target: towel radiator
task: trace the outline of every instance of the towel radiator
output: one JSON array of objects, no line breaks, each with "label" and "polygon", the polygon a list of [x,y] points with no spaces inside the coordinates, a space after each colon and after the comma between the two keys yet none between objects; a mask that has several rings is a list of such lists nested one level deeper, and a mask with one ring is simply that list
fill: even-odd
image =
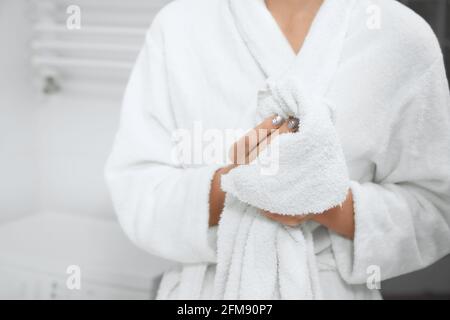
[{"label": "towel radiator", "polygon": [[170,1],[166,0],[28,0],[32,20],[31,61],[35,76],[36,84],[40,90],[46,94],[52,94],[71,90],[96,93],[101,92],[98,88],[107,88],[111,94],[115,92],[121,94],[124,88],[129,74],[144,40],[145,34],[153,18],[162,6]]}]

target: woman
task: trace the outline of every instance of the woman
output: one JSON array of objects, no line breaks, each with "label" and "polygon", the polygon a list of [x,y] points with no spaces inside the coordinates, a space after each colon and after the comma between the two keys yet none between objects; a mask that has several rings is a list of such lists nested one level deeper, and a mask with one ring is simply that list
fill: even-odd
[{"label": "woman", "polygon": [[[318,215],[309,215],[316,212],[260,212],[265,219],[296,228],[312,221],[318,225],[313,232],[314,251],[320,288],[324,299],[380,299],[376,282],[420,269],[430,265],[450,252],[450,116],[448,83],[445,75],[442,54],[434,34],[421,18],[399,3],[389,0],[177,0],[165,7],[154,20],[127,87],[119,131],[107,167],[106,174],[119,219],[126,233],[137,245],[151,253],[181,263],[179,267],[165,273],[157,298],[183,298],[188,299],[222,297],[214,295],[217,257],[217,226],[224,211],[225,192],[221,189],[221,178],[257,158],[261,141],[269,146],[277,134],[290,135],[302,130],[302,119],[271,116],[255,126],[255,114],[258,107],[257,95],[269,80],[278,78],[289,70],[294,60],[300,67],[299,76],[307,91],[323,86],[323,96],[334,105],[336,130],[340,140],[350,178],[348,193],[344,202]],[[254,128],[231,147],[234,163],[176,162],[173,155],[176,144],[172,136],[182,129],[193,133],[200,122],[203,131]],[[375,285],[367,285],[374,275]]]}]

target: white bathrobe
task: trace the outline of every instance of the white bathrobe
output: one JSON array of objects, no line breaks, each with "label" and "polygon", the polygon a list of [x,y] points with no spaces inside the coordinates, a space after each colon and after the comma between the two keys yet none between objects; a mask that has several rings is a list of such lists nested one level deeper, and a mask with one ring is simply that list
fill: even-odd
[{"label": "white bathrobe", "polygon": [[262,0],[177,0],[166,6],[156,17],[149,31],[126,90],[119,131],[106,170],[106,175],[120,223],[133,242],[150,253],[179,262],[180,266],[165,273],[158,294],[161,299],[181,298],[194,299],[213,297],[217,257],[217,228],[208,228],[210,182],[214,173],[223,163],[179,163],[173,156],[176,143],[172,135],[180,129],[194,133],[200,123],[203,130],[247,129],[254,126],[258,94],[269,79],[279,76],[297,59],[302,59],[302,78],[314,87],[322,82],[321,73],[316,71],[325,65],[331,77],[323,96],[335,106],[335,124],[346,160],[355,210],[355,238],[350,241],[323,227],[314,229],[313,240],[322,295],[324,299],[367,299],[380,297],[379,291],[366,283],[390,278],[426,267],[450,253],[450,98],[441,49],[430,27],[415,13],[393,0],[326,0],[321,8],[299,55],[294,53]]}]

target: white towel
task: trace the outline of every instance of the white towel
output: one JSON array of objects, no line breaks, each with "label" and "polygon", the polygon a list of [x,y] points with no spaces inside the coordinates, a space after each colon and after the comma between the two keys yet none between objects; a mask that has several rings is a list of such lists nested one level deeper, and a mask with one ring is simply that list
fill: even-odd
[{"label": "white towel", "polygon": [[343,152],[333,123],[334,115],[329,103],[318,98],[307,97],[302,91],[296,78],[289,78],[284,81],[269,85],[267,91],[259,95],[258,104],[258,121],[274,114],[280,114],[284,116],[296,116],[300,121],[300,132],[280,135],[272,142],[278,145],[269,152],[263,151],[259,159],[252,164],[236,168],[223,178],[222,183],[224,190],[236,196],[243,202],[268,211],[284,214],[296,214],[321,213],[334,206],[343,202],[349,186],[347,170]]},{"label": "white towel", "polygon": [[345,200],[349,187],[349,180],[343,152],[333,125],[333,111],[329,104],[319,99],[308,97],[302,93],[295,78],[288,78],[281,82],[268,85],[267,89],[258,96],[259,118],[265,118],[272,114],[293,115],[300,119],[300,132],[280,135],[271,143],[278,143],[279,154],[275,156],[262,153],[266,166],[268,161],[276,161],[278,165],[269,164],[270,167],[279,167],[275,174],[265,172],[259,161],[235,169],[222,178],[222,187],[227,193],[227,199],[220,223],[218,234],[218,262],[216,280],[216,298],[233,299],[321,299],[312,235],[315,224],[308,223],[300,227],[285,227],[261,215],[261,209],[281,214],[309,214],[322,213],[328,209],[339,205]]},{"label": "white towel", "polygon": [[[343,27],[348,21],[348,11],[335,11],[335,3],[326,0],[318,14],[320,23],[313,23],[309,36],[319,37],[322,30],[336,28],[335,38],[323,38],[317,42],[305,41],[304,47],[288,68],[277,60],[267,59],[266,49],[258,46],[254,38],[258,36],[248,25],[241,9],[243,5],[253,6],[251,11],[268,19],[268,11],[263,1],[238,2],[230,0],[230,9],[235,17],[238,28],[250,52],[267,77],[266,85],[257,95],[257,122],[274,114],[297,117],[300,121],[299,132],[280,135],[271,142],[272,147],[263,151],[254,163],[236,168],[222,178],[222,189],[228,193],[218,230],[217,272],[215,282],[215,297],[219,299],[318,299],[322,298],[314,251],[313,232],[317,224],[309,221],[298,227],[286,227],[261,215],[261,209],[280,214],[319,214],[333,207],[341,205],[346,198],[350,184],[344,154],[334,126],[334,107],[324,97],[339,59],[335,49],[341,47],[344,39]],[[314,52],[322,53],[322,59],[313,59]],[[326,19],[333,14],[341,15],[339,19]],[[333,26],[327,21],[340,21],[339,25]]]}]

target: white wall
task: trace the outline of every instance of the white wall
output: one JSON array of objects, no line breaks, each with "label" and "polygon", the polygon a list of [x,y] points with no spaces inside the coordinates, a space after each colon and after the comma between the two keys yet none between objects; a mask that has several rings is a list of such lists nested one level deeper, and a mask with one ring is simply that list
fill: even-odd
[{"label": "white wall", "polygon": [[32,94],[30,79],[28,40],[29,36],[29,23],[25,14],[25,0],[1,0],[0,5],[0,38],[1,42],[0,59],[0,201],[0,223],[34,212],[37,204],[36,191],[37,173],[35,169],[36,160],[34,145],[35,127],[34,116],[39,108]]},{"label": "white wall", "polygon": [[30,63],[30,16],[26,0],[1,0],[0,5],[0,38],[2,45],[0,52],[0,215],[0,223],[9,220],[41,211],[48,211],[70,213],[100,217],[114,218],[110,200],[103,177],[103,169],[117,126],[121,97],[117,94],[107,100],[87,95],[63,95],[47,98],[37,94],[37,88],[32,84],[33,72]]},{"label": "white wall", "polygon": [[77,214],[94,217],[109,218],[114,218],[112,206],[103,176],[103,168],[110,150],[117,127],[121,98],[111,99],[105,99],[61,96],[52,98],[42,106],[38,115],[38,151],[40,184],[39,191],[40,206],[42,210]]},{"label": "white wall", "polygon": [[[153,276],[162,272],[169,264],[135,247],[125,236],[115,221],[112,206],[103,176],[103,168],[111,147],[117,127],[122,94],[118,91],[113,95],[68,94],[64,87],[62,94],[49,97],[39,94],[38,89],[32,82],[35,78],[30,63],[30,15],[27,0],[0,0],[0,225],[0,237],[4,246],[0,253],[0,267],[5,267],[4,261],[21,261],[21,267],[31,271],[38,267],[48,272],[55,262],[61,263],[61,268],[52,271],[61,273],[64,279],[67,263],[85,264],[87,268],[97,268],[103,262],[111,262],[109,266],[114,272],[114,276],[124,274]],[[17,277],[11,281],[15,286],[23,286]],[[32,219],[18,219],[27,215],[33,215]],[[113,221],[101,221],[92,218],[105,218]],[[85,253],[91,253],[86,259],[82,259]],[[3,280],[10,278],[1,272]],[[122,261],[120,266],[111,260]],[[12,286],[5,289],[8,295]],[[150,283],[142,281],[142,285]]]}]

